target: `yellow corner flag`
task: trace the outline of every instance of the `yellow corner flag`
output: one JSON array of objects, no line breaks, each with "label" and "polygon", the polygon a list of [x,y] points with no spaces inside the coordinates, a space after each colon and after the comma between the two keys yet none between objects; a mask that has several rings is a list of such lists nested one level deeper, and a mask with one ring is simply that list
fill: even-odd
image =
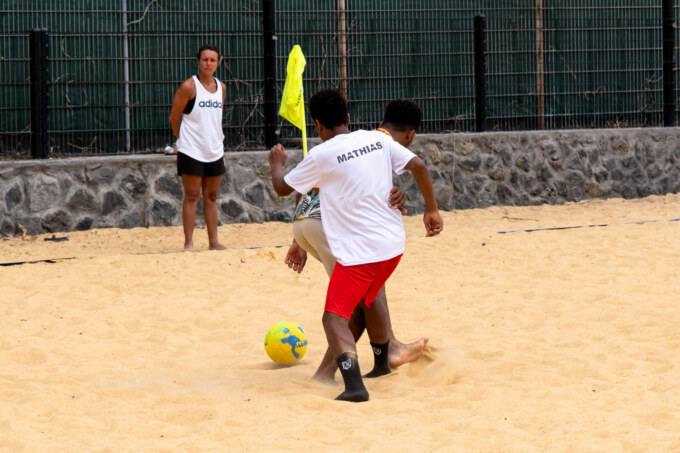
[{"label": "yellow corner flag", "polygon": [[283,91],[279,114],[301,130],[302,132],[303,155],[307,155],[306,121],[305,116],[304,101],[303,80],[302,76],[306,62],[305,58],[299,45],[295,45],[291,51],[288,58],[286,79]]}]

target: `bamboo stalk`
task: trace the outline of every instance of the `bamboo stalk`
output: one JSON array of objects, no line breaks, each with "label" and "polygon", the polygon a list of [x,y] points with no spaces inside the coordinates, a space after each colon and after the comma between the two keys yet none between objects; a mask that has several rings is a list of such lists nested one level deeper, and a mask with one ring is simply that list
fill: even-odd
[{"label": "bamboo stalk", "polygon": [[535,33],[536,71],[536,81],[537,103],[537,129],[541,130],[544,129],[545,100],[544,97],[545,84],[544,73],[544,44],[543,21],[543,0],[536,0]]},{"label": "bamboo stalk", "polygon": [[347,61],[347,47],[346,24],[346,4],[345,0],[338,0],[337,4],[338,16],[337,24],[338,42],[338,57],[339,79],[338,90],[347,98],[348,88]]}]

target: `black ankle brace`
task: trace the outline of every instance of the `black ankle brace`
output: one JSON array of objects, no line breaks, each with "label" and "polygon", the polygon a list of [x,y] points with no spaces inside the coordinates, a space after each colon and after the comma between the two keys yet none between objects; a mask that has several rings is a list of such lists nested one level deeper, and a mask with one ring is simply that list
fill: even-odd
[{"label": "black ankle brace", "polygon": [[374,369],[363,377],[372,378],[377,377],[391,373],[391,369],[389,363],[388,351],[389,351],[389,342],[382,344],[371,343],[372,348],[374,356]]},{"label": "black ankle brace", "polygon": [[345,385],[345,391],[336,398],[336,400],[350,401],[355,402],[368,401],[369,395],[364,385],[359,366],[357,353],[351,352],[345,352],[335,357],[335,360],[342,375]]}]

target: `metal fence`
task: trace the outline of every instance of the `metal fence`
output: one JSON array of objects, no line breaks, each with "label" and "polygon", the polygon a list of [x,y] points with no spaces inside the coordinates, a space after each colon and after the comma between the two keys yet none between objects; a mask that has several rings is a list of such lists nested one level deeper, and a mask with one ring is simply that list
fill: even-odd
[{"label": "metal fence", "polygon": [[[662,2],[647,0],[433,0],[426,3],[403,0],[280,0],[275,3],[276,82],[278,99],[283,88],[288,51],[300,43],[307,60],[304,78],[307,97],[319,88],[340,87],[348,94],[353,127],[375,127],[388,100],[399,98],[414,99],[424,110],[423,132],[473,131],[476,127],[474,16],[486,16],[486,122],[489,130],[516,130],[663,125]],[[0,4],[0,159],[31,158],[31,114],[29,30],[40,28],[49,30],[49,95],[48,112],[50,157],[159,152],[173,140],[168,120],[172,98],[180,83],[196,71],[195,54],[201,43],[217,44],[224,56],[216,74],[228,87],[225,108],[225,146],[228,151],[264,149],[263,0],[64,0],[16,1]],[[279,116],[277,130],[281,141],[301,136],[298,131]]]}]

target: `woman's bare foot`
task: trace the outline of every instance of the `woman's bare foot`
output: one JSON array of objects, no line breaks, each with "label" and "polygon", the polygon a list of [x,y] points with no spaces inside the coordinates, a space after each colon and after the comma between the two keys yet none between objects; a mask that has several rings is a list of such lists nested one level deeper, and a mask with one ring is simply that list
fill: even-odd
[{"label": "woman's bare foot", "polygon": [[412,362],[416,360],[423,355],[425,346],[430,339],[426,337],[423,337],[414,342],[406,344],[395,342],[390,342],[389,353],[390,368],[396,368],[407,363]]},{"label": "woman's bare foot", "polygon": [[184,247],[183,251],[186,252],[196,252],[196,250],[193,245],[194,244],[185,244]]},{"label": "woman's bare foot", "polygon": [[215,243],[217,244],[213,244],[209,245],[209,250],[226,250],[227,247],[223,245],[220,243]]}]

